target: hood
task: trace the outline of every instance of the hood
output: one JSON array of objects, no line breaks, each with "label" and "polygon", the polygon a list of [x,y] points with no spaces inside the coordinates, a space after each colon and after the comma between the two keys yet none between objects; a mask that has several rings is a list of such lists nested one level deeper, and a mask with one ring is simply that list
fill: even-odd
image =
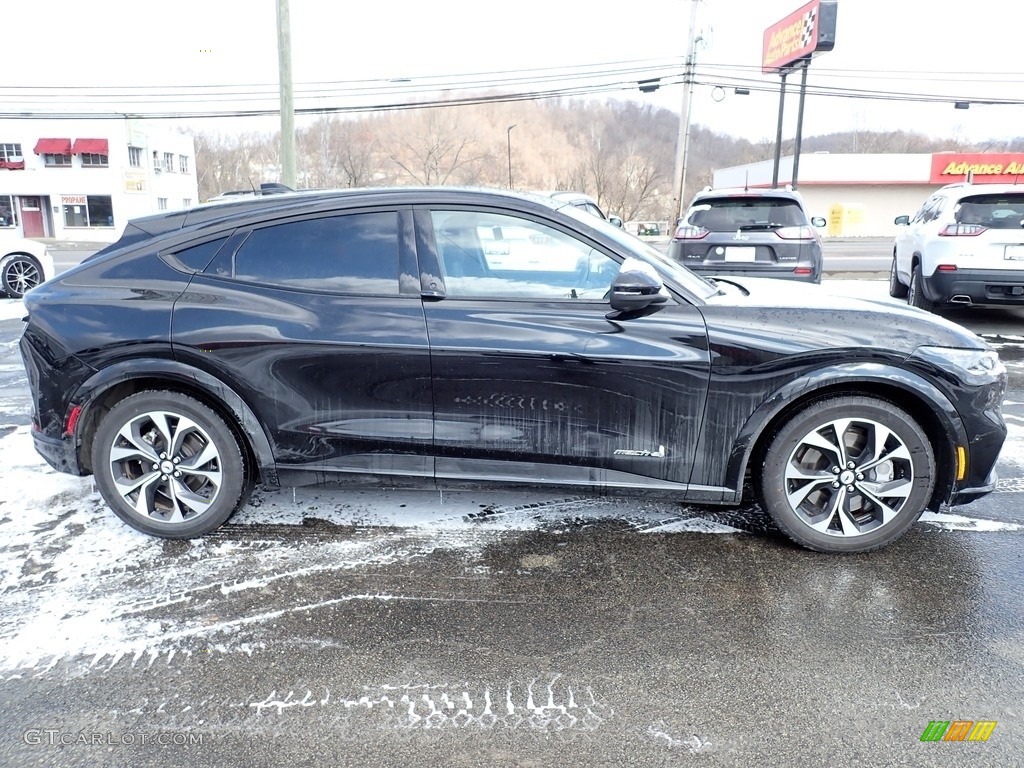
[{"label": "hood", "polygon": [[738,333],[759,337],[790,354],[824,349],[853,348],[865,352],[883,351],[907,355],[923,345],[978,349],[989,349],[989,345],[974,333],[951,321],[902,303],[837,295],[826,285],[805,284],[787,280],[727,276],[715,278],[722,292],[709,298],[703,310],[711,336]]}]

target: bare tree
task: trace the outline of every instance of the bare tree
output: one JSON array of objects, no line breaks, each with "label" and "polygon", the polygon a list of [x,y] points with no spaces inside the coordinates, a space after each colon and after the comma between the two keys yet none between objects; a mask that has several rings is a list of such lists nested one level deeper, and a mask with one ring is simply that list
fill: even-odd
[{"label": "bare tree", "polygon": [[462,133],[456,112],[451,108],[419,110],[401,125],[394,135],[388,157],[401,171],[406,178],[420,184],[431,185],[447,185],[459,171],[473,162],[470,150],[473,140]]}]

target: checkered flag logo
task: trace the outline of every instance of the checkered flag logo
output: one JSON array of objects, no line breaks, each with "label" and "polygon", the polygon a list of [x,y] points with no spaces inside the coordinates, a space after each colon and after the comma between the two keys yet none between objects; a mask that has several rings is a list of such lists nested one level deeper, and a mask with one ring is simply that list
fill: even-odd
[{"label": "checkered flag logo", "polygon": [[813,8],[803,15],[803,26],[800,49],[802,49],[810,45],[814,38],[814,34],[816,14],[816,8]]}]

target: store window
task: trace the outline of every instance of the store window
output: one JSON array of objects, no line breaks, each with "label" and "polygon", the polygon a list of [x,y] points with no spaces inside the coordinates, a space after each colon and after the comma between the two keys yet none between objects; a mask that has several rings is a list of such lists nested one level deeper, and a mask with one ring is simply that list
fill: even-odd
[{"label": "store window", "polygon": [[179,169],[181,173],[189,173],[189,158],[186,156],[179,156]]},{"label": "store window", "polygon": [[12,195],[0,195],[0,227],[9,228],[17,226],[17,209]]},{"label": "store window", "polygon": [[157,198],[158,210],[167,210],[168,206],[168,198],[162,197]]},{"label": "store window", "polygon": [[174,172],[174,153],[163,153],[163,160],[164,170],[168,172]]},{"label": "store window", "polygon": [[187,208],[191,207],[192,203],[192,199],[190,198],[183,198],[183,208]]},{"label": "store window", "polygon": [[61,154],[43,153],[44,165],[48,167],[71,167],[72,154]]},{"label": "store window", "polygon": [[114,221],[111,196],[72,196],[62,195],[64,223],[66,227],[114,227]]},{"label": "store window", "polygon": [[82,154],[81,159],[83,167],[108,167],[108,156],[100,154],[90,153],[88,154]]},{"label": "store window", "polygon": [[142,149],[138,147],[128,146],[129,164],[132,167],[142,167]]}]

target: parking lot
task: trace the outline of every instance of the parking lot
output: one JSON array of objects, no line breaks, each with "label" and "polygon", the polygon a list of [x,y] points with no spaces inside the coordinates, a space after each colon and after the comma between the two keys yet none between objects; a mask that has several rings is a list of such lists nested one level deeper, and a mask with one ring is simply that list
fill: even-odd
[{"label": "parking lot", "polygon": [[[0,495],[0,696],[7,712],[0,726],[0,764],[110,766],[155,764],[439,765],[1010,765],[1023,763],[1024,637],[1021,543],[1024,525],[1024,313],[997,311],[948,313],[995,344],[1011,372],[1005,412],[1010,432],[1000,462],[1000,490],[970,506],[929,514],[899,543],[878,553],[845,557],[819,555],[791,546],[753,503],[732,509],[533,492],[355,492],[316,488],[260,491],[228,525],[201,541],[161,541],[133,532],[105,509],[91,482],[51,473],[31,447],[27,385],[17,349],[19,307],[0,301],[0,455],[5,479]],[[996,721],[985,743],[923,743],[919,737],[932,720]],[[837,292],[887,300],[884,281],[826,281]]]}]

